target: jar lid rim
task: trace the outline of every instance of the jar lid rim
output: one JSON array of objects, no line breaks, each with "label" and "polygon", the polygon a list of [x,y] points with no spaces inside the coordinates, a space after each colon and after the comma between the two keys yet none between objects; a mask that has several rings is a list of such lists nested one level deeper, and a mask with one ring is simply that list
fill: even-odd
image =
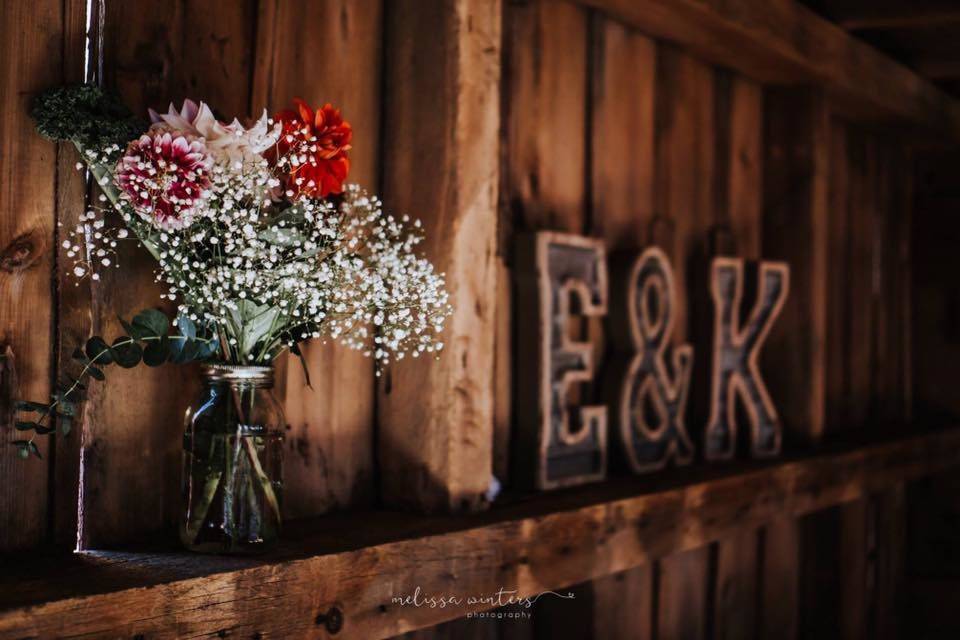
[{"label": "jar lid rim", "polygon": [[202,371],[205,377],[215,380],[243,381],[258,382],[272,382],[275,369],[271,366],[253,365],[210,364],[204,366]]}]

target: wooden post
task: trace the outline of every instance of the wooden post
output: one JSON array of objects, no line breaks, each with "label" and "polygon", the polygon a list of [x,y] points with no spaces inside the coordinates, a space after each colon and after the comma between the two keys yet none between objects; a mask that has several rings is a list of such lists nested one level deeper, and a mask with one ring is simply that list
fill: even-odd
[{"label": "wooden post", "polygon": [[480,508],[491,480],[493,433],[493,364],[496,287],[495,241],[498,163],[501,2],[481,0],[402,0],[388,4],[385,16],[386,47],[383,197],[388,209],[422,218],[427,235],[425,252],[445,275],[455,313],[446,324],[445,347],[437,360],[406,360],[395,363],[385,376],[378,396],[379,462],[384,502],[426,511],[469,510]]}]

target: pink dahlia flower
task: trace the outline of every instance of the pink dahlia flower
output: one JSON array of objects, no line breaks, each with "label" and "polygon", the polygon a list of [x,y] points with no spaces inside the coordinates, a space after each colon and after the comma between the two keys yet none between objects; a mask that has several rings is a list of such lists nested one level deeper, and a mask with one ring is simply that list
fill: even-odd
[{"label": "pink dahlia flower", "polygon": [[192,140],[183,135],[166,132],[156,132],[143,135],[129,145],[117,168],[116,175],[117,185],[128,197],[139,214],[161,229],[179,229],[187,227],[192,221],[196,206],[205,196],[210,184],[209,173],[212,165],[212,161],[202,140]]}]

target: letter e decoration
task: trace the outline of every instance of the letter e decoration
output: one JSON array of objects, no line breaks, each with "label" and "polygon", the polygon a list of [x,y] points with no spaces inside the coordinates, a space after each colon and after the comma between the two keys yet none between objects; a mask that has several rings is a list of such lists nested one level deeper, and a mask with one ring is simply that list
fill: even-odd
[{"label": "letter e decoration", "polygon": [[760,351],[772,325],[781,311],[789,291],[789,265],[776,262],[760,262],[758,272],[758,293],[748,320],[741,328],[739,316],[744,286],[745,260],[718,256],[712,262],[710,287],[714,305],[714,337],[709,421],[705,433],[705,457],[709,460],[724,460],[734,457],[738,430],[736,406],[738,397],[751,427],[751,450],[753,457],[773,457],[780,453],[782,433],[779,417],[763,381],[757,362]]},{"label": "letter e decoration", "polygon": [[607,465],[607,416],[605,406],[577,406],[576,386],[591,381],[596,373],[591,344],[571,336],[576,316],[597,317],[605,315],[607,310],[607,277],[605,249],[602,241],[569,234],[541,232],[520,239],[516,255],[517,276],[516,309],[518,446],[514,450],[518,475],[529,474],[532,465],[535,472],[534,485],[539,489],[549,489],[579,484],[605,478]]},{"label": "letter e decoration", "polygon": [[673,458],[677,464],[688,464],[693,458],[693,447],[685,426],[685,410],[688,399],[694,348],[687,344],[677,346],[669,354],[668,347],[675,323],[676,293],[673,272],[666,254],[660,248],[650,247],[632,261],[626,270],[615,272],[610,321],[612,342],[617,351],[630,351],[627,359],[618,356],[619,366],[614,368],[610,386],[614,394],[610,407],[615,423],[614,428],[628,467],[636,474],[662,469]]}]

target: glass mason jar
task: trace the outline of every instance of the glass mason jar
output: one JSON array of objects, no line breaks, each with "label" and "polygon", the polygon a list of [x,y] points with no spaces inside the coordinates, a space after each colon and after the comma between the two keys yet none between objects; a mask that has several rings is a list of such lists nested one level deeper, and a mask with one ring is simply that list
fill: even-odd
[{"label": "glass mason jar", "polygon": [[186,412],[182,480],[183,507],[180,525],[181,540],[189,550],[206,553],[249,554],[265,551],[278,541],[281,526],[282,460],[284,417],[282,408],[272,393],[273,367],[220,365],[210,365],[203,368],[204,388],[199,400]]}]

